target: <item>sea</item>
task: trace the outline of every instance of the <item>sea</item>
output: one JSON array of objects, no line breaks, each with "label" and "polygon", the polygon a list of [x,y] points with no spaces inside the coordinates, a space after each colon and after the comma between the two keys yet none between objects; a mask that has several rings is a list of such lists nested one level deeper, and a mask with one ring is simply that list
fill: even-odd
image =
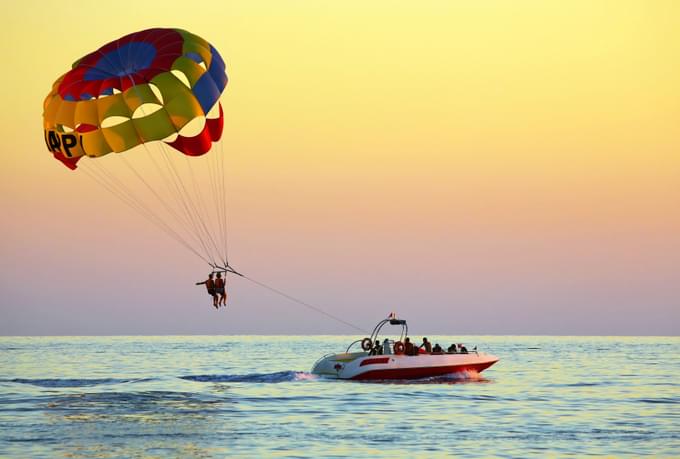
[{"label": "sea", "polygon": [[0,337],[0,458],[209,458],[232,457],[377,458],[494,457],[505,458],[564,457],[680,457],[680,337],[428,336],[445,347],[454,341],[499,356],[501,361],[482,373],[415,381],[359,382],[328,380],[309,374],[313,363],[326,353],[343,351],[355,336],[124,336],[116,337]]}]

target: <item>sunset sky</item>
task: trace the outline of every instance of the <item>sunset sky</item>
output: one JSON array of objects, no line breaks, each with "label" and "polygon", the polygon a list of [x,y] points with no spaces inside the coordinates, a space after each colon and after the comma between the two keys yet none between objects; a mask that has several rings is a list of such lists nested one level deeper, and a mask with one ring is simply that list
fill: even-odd
[{"label": "sunset sky", "polygon": [[229,280],[229,309],[217,312],[210,307],[208,294],[194,283],[205,278],[208,266],[83,175],[65,168],[47,152],[42,135],[42,104],[54,81],[78,58],[127,33],[151,27],[177,27],[196,33],[214,45],[225,59],[230,80],[222,99],[226,121],[223,141],[227,170],[230,258],[236,269],[368,330],[392,310],[408,320],[414,333],[477,334],[680,334],[680,1],[481,1],[367,2],[259,1],[225,2],[122,1],[111,4],[25,0],[4,6],[0,41],[5,61],[0,79],[2,159],[0,170],[0,334],[147,334],[354,333],[350,329],[239,278]]}]

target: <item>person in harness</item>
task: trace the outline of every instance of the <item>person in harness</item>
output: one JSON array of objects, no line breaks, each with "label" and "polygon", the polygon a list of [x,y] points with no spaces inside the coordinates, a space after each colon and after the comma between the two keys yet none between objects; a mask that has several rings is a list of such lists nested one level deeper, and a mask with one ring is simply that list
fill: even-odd
[{"label": "person in harness", "polygon": [[219,308],[218,303],[218,298],[215,289],[215,282],[213,279],[213,273],[210,273],[207,280],[201,282],[197,282],[196,285],[200,285],[205,284],[208,294],[212,296],[213,300],[213,306],[217,309]]},{"label": "person in harness", "polygon": [[219,297],[217,302],[218,306],[226,306],[226,301],[227,297],[225,289],[225,280],[219,272],[216,274],[215,285],[215,292]]}]

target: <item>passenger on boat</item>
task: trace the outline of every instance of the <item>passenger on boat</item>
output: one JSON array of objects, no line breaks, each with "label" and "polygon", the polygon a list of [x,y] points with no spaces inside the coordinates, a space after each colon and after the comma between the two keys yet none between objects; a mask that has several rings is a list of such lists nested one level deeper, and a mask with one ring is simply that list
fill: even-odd
[{"label": "passenger on boat", "polygon": [[371,350],[369,354],[370,355],[382,355],[383,353],[383,348],[379,340],[376,340],[375,343],[374,347]]},{"label": "passenger on boat", "polygon": [[447,352],[450,353],[457,353],[457,345],[454,343],[449,346]]},{"label": "passenger on boat", "polygon": [[467,349],[463,344],[459,344],[459,347],[460,353],[464,354],[468,354],[468,350]]},{"label": "passenger on boat", "polygon": [[404,345],[405,345],[404,351],[405,355],[411,356],[416,354],[415,346],[411,342],[409,337],[407,337],[406,336]]},{"label": "passenger on boat", "polygon": [[392,353],[391,350],[389,341],[386,337],[383,342],[383,354],[388,355]]},{"label": "passenger on boat", "polygon": [[436,343],[432,351],[432,353],[436,354],[440,354],[443,353],[443,349],[441,347],[438,343]]},{"label": "passenger on boat", "polygon": [[432,346],[431,344],[425,336],[422,343],[419,347],[419,349],[425,348],[425,352],[427,353],[431,353],[432,351]]}]

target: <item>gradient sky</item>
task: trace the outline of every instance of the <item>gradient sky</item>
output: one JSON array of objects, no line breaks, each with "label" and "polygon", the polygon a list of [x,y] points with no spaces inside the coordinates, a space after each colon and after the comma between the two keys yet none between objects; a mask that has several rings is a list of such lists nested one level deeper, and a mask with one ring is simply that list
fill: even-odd
[{"label": "gradient sky", "polygon": [[4,6],[0,34],[3,53],[1,131],[4,152],[0,169],[0,334],[353,333],[347,328],[237,278],[230,282],[230,310],[214,312],[203,289],[192,285],[206,275],[206,265],[82,175],[66,169],[46,152],[41,131],[42,102],[53,82],[77,58],[119,36],[152,26],[179,27],[195,32],[217,46],[227,63],[230,82],[224,95],[231,261],[239,270],[367,329],[392,310],[409,320],[414,333],[481,334],[680,334],[680,3],[675,1],[291,2],[224,2],[120,1],[113,4],[24,0]]}]

